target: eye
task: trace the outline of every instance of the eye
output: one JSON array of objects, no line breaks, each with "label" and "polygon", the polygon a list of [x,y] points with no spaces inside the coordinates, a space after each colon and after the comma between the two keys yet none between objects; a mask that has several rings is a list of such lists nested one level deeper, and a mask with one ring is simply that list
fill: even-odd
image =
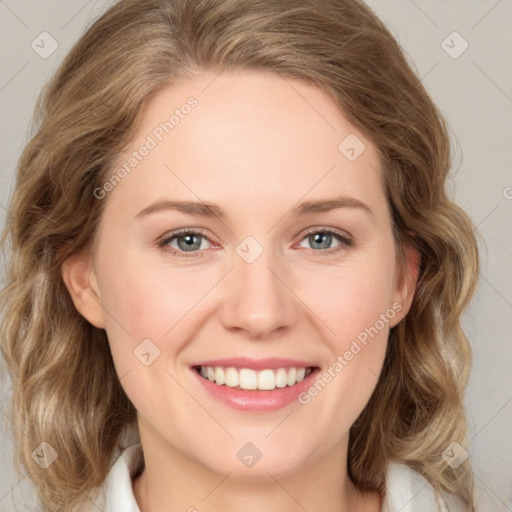
[{"label": "eye", "polygon": [[[353,245],[353,242],[348,234],[343,233],[329,229],[323,229],[315,228],[305,233],[300,246],[304,248],[303,243],[309,243],[314,252],[319,253],[334,254]],[[333,247],[332,244],[334,241],[337,245]]]},{"label": "eye", "polygon": [[[201,251],[210,248],[206,245],[213,243],[202,231],[184,228],[167,235],[158,243],[158,247],[172,252],[173,256],[182,257],[195,257],[202,256]],[[303,242],[311,244],[310,250],[317,254],[326,255],[333,255],[353,245],[353,241],[348,234],[330,229],[314,228],[305,233],[302,238],[300,247],[304,247]],[[334,241],[336,245],[332,246]]]},{"label": "eye", "polygon": [[210,242],[209,238],[205,236],[202,232],[189,229],[183,229],[173,233],[161,240],[158,244],[160,248],[165,248],[169,250],[173,250],[173,255],[177,255],[180,257],[194,257],[198,254],[185,254],[188,253],[193,253],[209,248],[202,242]]}]

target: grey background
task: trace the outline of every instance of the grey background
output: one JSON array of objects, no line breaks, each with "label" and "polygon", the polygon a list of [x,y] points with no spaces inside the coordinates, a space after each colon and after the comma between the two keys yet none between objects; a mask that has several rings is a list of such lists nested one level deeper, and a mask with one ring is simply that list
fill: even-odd
[{"label": "grey background", "polygon": [[[512,351],[510,347],[512,328],[512,66],[512,0],[368,0],[369,4],[385,22],[399,41],[426,87],[449,121],[459,143],[454,163],[455,172],[448,185],[453,198],[470,214],[481,236],[482,265],[478,292],[463,321],[474,351],[474,364],[466,396],[471,442],[469,454],[473,462],[478,498],[482,512],[512,511],[512,437],[510,433],[512,414]],[[0,0],[0,108],[0,217],[3,225],[7,205],[13,186],[16,163],[29,135],[30,120],[38,92],[87,25],[112,2],[77,0],[45,0]],[[25,477],[18,478],[12,471],[10,429],[11,423],[4,409],[9,389],[2,389],[0,413],[0,511],[20,510],[36,510],[33,493]],[[58,42],[58,48],[49,58],[43,58],[30,46],[45,30]],[[464,39],[470,46],[459,56],[453,59],[464,47]],[[452,35],[455,30],[463,37]],[[46,39],[46,51],[51,47]]]}]

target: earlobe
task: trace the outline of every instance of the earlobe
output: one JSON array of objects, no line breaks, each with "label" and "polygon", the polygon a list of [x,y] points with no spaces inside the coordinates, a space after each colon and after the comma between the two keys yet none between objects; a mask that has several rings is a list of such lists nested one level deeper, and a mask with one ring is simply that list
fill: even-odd
[{"label": "earlobe", "polygon": [[401,308],[399,313],[390,324],[391,328],[395,326],[406,316],[410,309],[415,293],[421,262],[421,255],[418,249],[409,244],[404,247],[404,256],[405,260],[404,265],[397,282],[394,297],[396,303],[400,304]]},{"label": "earlobe", "polygon": [[74,254],[65,260],[61,267],[61,276],[73,302],[78,312],[93,325],[99,328],[105,328],[104,317],[104,313],[96,277],[92,263],[92,258],[89,251],[87,250]]}]

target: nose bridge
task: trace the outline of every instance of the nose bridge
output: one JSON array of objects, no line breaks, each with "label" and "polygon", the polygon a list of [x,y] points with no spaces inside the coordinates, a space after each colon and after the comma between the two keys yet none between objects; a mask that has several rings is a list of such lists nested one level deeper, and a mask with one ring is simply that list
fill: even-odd
[{"label": "nose bridge", "polygon": [[254,237],[247,237],[236,247],[236,252],[233,256],[233,269],[226,284],[221,311],[221,319],[227,329],[238,328],[244,330],[252,337],[264,337],[268,336],[277,329],[288,327],[294,322],[296,317],[293,296],[282,281],[280,276],[282,265],[271,249],[264,248]]}]

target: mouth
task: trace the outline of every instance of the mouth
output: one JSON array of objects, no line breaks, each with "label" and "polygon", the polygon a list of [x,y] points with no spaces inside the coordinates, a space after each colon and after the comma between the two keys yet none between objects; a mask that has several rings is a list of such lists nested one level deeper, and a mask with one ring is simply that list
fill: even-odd
[{"label": "mouth", "polygon": [[262,359],[246,357],[232,357],[220,359],[198,361],[190,367],[191,372],[202,389],[203,396],[224,404],[234,409],[250,412],[259,413],[275,411],[298,403],[298,397],[310,387],[320,371],[320,367],[309,361],[277,357],[266,358]]},{"label": "mouth", "polygon": [[221,387],[226,387],[238,390],[253,391],[270,391],[295,386],[303,381],[313,372],[319,367],[311,366],[288,366],[284,367],[256,369],[230,366],[219,366],[197,365],[192,367],[203,379],[207,380],[211,383]]}]

